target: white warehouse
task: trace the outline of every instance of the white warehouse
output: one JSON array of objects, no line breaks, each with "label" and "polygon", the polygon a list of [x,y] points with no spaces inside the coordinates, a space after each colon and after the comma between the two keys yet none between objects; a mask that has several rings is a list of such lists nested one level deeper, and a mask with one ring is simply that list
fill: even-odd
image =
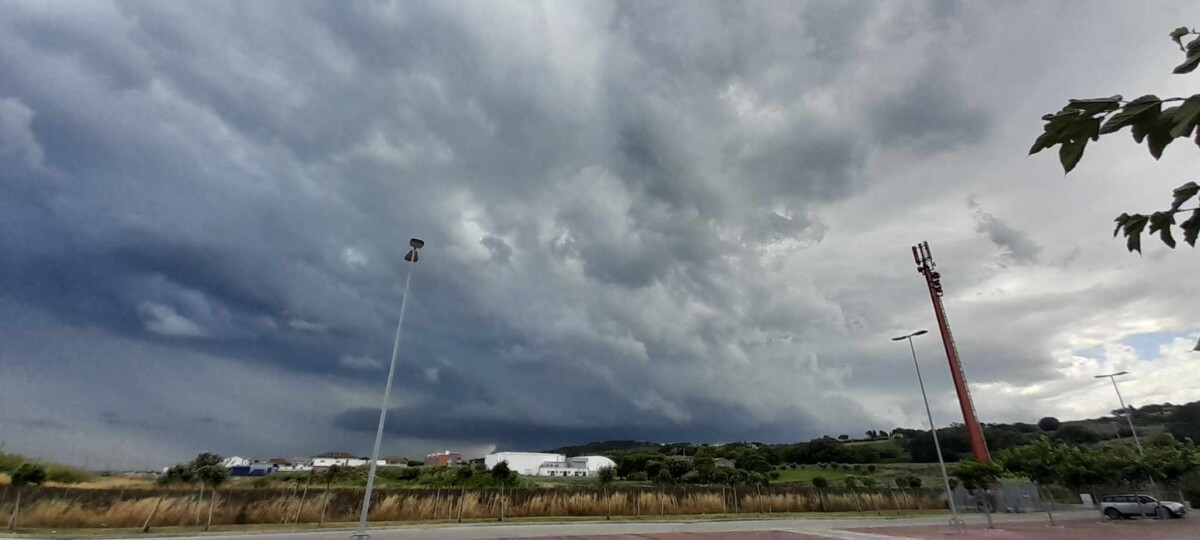
[{"label": "white warehouse", "polygon": [[499,452],[485,456],[484,463],[489,470],[501,462],[506,462],[512,471],[525,476],[595,476],[603,467],[615,467],[615,462],[604,456],[582,456],[569,458],[561,454],[518,452]]}]

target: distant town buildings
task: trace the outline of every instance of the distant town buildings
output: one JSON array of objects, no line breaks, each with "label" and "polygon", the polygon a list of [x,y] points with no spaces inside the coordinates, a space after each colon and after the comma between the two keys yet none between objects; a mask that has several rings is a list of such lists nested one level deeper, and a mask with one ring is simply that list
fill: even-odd
[{"label": "distant town buildings", "polygon": [[[327,452],[311,457],[273,458],[263,461],[237,456],[232,456],[224,459],[221,464],[230,470],[231,476],[262,476],[276,472],[297,472],[322,471],[334,466],[345,467],[358,467],[369,465],[371,461],[369,457],[362,457],[346,452]],[[464,464],[463,455],[448,450],[427,455],[424,463],[431,466],[452,466]],[[402,456],[394,455],[380,458],[376,463],[378,467],[405,467],[409,465],[409,460]]]},{"label": "distant town buildings", "polygon": [[517,452],[500,452],[487,455],[484,459],[485,467],[490,470],[501,462],[505,462],[511,471],[524,476],[568,476],[581,477],[598,475],[599,470],[606,467],[615,467],[615,462],[604,456],[591,456],[567,457],[561,454]]},{"label": "distant town buildings", "polygon": [[463,456],[457,453],[453,453],[448,450],[445,451],[432,453],[427,455],[425,459],[425,465],[430,466],[440,466],[461,465],[463,462]]}]

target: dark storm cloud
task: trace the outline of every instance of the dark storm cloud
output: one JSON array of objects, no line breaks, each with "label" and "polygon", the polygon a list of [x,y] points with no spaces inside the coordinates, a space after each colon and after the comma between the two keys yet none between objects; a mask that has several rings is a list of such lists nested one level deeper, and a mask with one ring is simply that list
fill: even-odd
[{"label": "dark storm cloud", "polygon": [[[878,162],[888,149],[926,160],[987,143],[998,113],[976,103],[968,78],[955,75],[972,49],[958,38],[972,13],[957,4],[707,3],[600,2],[552,7],[503,3],[93,3],[73,10],[41,2],[11,2],[0,27],[0,314],[7,321],[39,320],[0,331],[54,342],[55,347],[0,353],[0,364],[17,368],[38,357],[39,381],[84,380],[80,371],[116,365],[139,376],[110,380],[122,393],[76,392],[93,401],[62,412],[123,435],[152,433],[168,453],[211,439],[211,430],[260,452],[304,453],[302,446],[368,430],[399,313],[408,236],[429,242],[413,277],[397,380],[394,437],[542,446],[595,438],[794,440],[849,424],[874,425],[880,413],[851,399],[854,390],[886,388],[897,371],[876,367],[887,354],[863,343],[888,330],[915,304],[879,262],[827,241],[841,217],[831,209],[872,193],[884,172],[911,167],[909,160]],[[1021,264],[1036,265],[1038,245],[994,217],[978,229]],[[1014,357],[1026,374],[1046,374],[1043,331],[1015,350],[982,338],[985,357]],[[193,383],[209,394],[233,386],[225,402],[173,406]],[[312,407],[314,434],[282,430],[295,416],[288,406]],[[1041,322],[1014,306],[1003,311],[1025,329]],[[1009,376],[1000,368],[978,370],[986,381]],[[836,276],[815,275],[828,263],[845,265]],[[206,381],[178,381],[175,371]]]},{"label": "dark storm cloud", "polygon": [[[686,405],[693,411],[696,421],[680,424],[655,416],[639,417],[636,410],[621,411],[624,421],[613,422],[595,418],[580,418],[579,410],[566,410],[540,418],[510,418],[496,417],[483,410],[456,410],[444,403],[426,408],[392,409],[388,415],[388,432],[394,435],[452,442],[462,444],[493,444],[502,449],[542,449],[578,442],[628,439],[666,441],[713,441],[724,442],[742,440],[777,442],[793,440],[798,437],[788,432],[794,424],[784,423],[773,425],[762,422],[738,407],[720,403],[697,400]],[[379,409],[348,410],[335,418],[334,425],[341,429],[357,432],[374,432],[378,426]]]}]

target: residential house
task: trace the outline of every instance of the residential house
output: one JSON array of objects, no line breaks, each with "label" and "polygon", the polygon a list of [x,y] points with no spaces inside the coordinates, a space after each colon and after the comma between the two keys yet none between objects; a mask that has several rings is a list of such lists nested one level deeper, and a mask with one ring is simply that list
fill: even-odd
[{"label": "residential house", "polygon": [[[327,452],[313,457],[311,465],[313,470],[323,470],[331,466],[350,467],[357,467],[366,465],[370,463],[370,457],[358,457],[345,452]],[[384,465],[384,460],[379,460],[376,465]]]},{"label": "residential house", "polygon": [[460,454],[451,452],[447,450],[445,451],[432,453],[427,455],[425,459],[425,465],[430,466],[440,466],[461,465],[463,462],[463,456]]}]

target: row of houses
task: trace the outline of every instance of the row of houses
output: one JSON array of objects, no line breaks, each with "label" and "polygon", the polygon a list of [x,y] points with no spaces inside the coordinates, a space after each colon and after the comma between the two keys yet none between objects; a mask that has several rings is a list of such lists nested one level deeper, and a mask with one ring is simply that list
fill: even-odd
[{"label": "row of houses", "polygon": [[[601,469],[617,465],[610,459],[603,456],[588,456],[568,457],[562,454],[521,452],[496,452],[484,457],[483,464],[489,470],[501,463],[506,463],[510,470],[523,476],[564,477],[585,477],[597,475]],[[233,456],[225,459],[222,465],[229,469],[232,476],[263,476],[277,472],[293,472],[322,471],[332,467],[358,467],[370,465],[371,459],[344,452],[327,452],[308,458],[275,458],[264,461],[255,461],[248,458]],[[461,454],[446,450],[425,455],[424,465],[432,467],[459,466],[465,463]],[[375,461],[378,467],[409,467],[409,459],[399,456],[388,456]]]},{"label": "row of houses", "polygon": [[[319,472],[334,466],[343,467],[359,467],[369,465],[372,459],[344,452],[327,452],[310,457],[274,458],[264,461],[260,461],[238,456],[232,456],[224,459],[222,465],[230,470],[231,476],[262,476],[277,472],[303,472],[314,471]],[[459,465],[463,463],[463,455],[448,451],[427,454],[424,464],[430,466],[444,466]],[[409,465],[409,460],[402,456],[388,456],[376,460],[377,467],[405,467]]]}]

